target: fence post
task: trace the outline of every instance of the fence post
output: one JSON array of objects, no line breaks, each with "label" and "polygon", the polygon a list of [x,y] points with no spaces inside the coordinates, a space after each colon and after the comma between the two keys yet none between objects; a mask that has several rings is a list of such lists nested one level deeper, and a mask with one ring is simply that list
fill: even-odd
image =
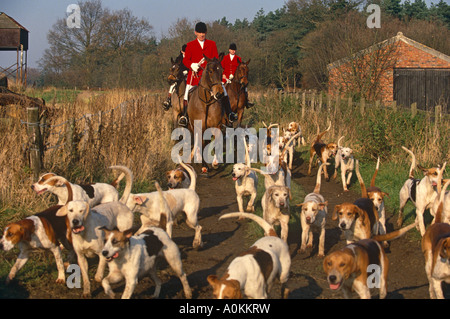
[{"label": "fence post", "polygon": [[29,137],[30,145],[29,149],[30,159],[30,168],[32,169],[35,181],[39,178],[39,174],[42,167],[43,146],[42,139],[40,131],[39,111],[39,107],[27,107],[27,132]]},{"label": "fence post", "polygon": [[315,92],[314,90],[311,94],[311,111],[314,112],[315,108]]},{"label": "fence post", "polygon": [[365,111],[365,98],[363,97],[361,97],[360,104],[360,111],[361,115],[364,115]]},{"label": "fence post", "polygon": [[306,93],[307,92],[303,91],[302,96],[302,117],[303,119],[305,115],[306,103]]},{"label": "fence post", "polygon": [[319,98],[318,111],[320,112],[322,108],[323,98],[323,93],[321,90],[319,93]]},{"label": "fence post", "polygon": [[414,118],[417,114],[417,103],[415,102],[411,104],[411,118]]},{"label": "fence post", "polygon": [[442,106],[440,105],[436,105],[435,108],[435,121],[438,122],[441,120],[442,114]]}]

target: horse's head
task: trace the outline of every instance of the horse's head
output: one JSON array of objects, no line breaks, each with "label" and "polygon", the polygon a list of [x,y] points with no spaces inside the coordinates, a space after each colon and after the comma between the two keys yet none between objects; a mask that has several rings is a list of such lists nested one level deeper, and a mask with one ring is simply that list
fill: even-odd
[{"label": "horse's head", "polygon": [[250,59],[246,62],[240,62],[236,70],[234,77],[242,87],[246,87],[248,84],[248,75],[249,71],[248,64],[250,63]]},{"label": "horse's head", "polygon": [[204,55],[205,60],[207,63],[202,75],[202,85],[209,88],[211,94],[216,100],[220,100],[224,96],[224,92],[222,84],[222,76],[223,70],[222,66],[220,62],[223,57],[223,53],[221,53],[218,60],[217,58],[210,59]]},{"label": "horse's head", "polygon": [[173,83],[182,81],[184,77],[183,72],[184,70],[182,62],[183,58],[181,54],[176,58],[175,62],[172,57],[171,60],[171,67],[169,71],[169,75],[167,79],[169,83],[170,84],[174,84]]}]

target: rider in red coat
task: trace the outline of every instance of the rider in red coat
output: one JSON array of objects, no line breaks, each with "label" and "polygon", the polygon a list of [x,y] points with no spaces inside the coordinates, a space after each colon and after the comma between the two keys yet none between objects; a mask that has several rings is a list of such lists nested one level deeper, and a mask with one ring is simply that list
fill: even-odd
[{"label": "rider in red coat", "polygon": [[[214,41],[206,39],[207,28],[206,24],[202,22],[198,22],[195,27],[195,32],[196,39],[187,43],[183,64],[189,69],[186,85],[186,89],[184,98],[183,113],[179,120],[179,126],[187,126],[188,122],[187,113],[187,103],[189,90],[194,86],[198,85],[200,79],[204,68],[207,63],[204,58],[203,54],[210,59],[218,58],[218,52],[216,44]],[[230,122],[237,119],[237,117],[235,113],[231,111],[225,89],[224,89],[226,97],[222,99],[221,103],[225,110]]]},{"label": "rider in red coat", "polygon": [[[236,55],[236,53],[237,47],[235,43],[231,43],[229,47],[229,54],[225,56],[224,57],[221,63],[222,66],[224,70],[223,72],[222,81],[225,84],[231,81],[234,77],[234,75],[239,65],[242,61],[240,56]],[[248,93],[247,88],[246,86],[244,90],[246,97],[246,102],[245,106],[248,108],[254,105],[250,102],[248,100]]]},{"label": "rider in red coat", "polygon": [[223,73],[222,82],[225,83],[229,80],[231,81],[235,73],[238,66],[241,62],[241,58],[240,57],[236,55],[236,48],[237,50],[236,44],[232,43],[231,43],[229,47],[229,54],[226,55],[222,60],[221,64],[224,70]]}]

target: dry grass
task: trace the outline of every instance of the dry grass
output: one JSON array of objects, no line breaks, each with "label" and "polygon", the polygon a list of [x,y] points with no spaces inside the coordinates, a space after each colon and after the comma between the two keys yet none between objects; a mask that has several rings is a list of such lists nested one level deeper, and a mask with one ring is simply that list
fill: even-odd
[{"label": "dry grass", "polygon": [[[130,168],[135,176],[135,186],[144,188],[153,186],[152,180],[161,179],[164,171],[174,165],[170,159],[171,133],[170,115],[161,109],[159,93],[124,90],[115,90],[92,96],[88,99],[76,99],[63,103],[47,104],[49,111],[41,123],[41,131],[45,136],[46,151],[45,152],[42,172],[54,172],[75,183],[110,182],[116,177],[116,173],[107,168],[112,165],[124,165]],[[30,169],[26,151],[29,146],[25,110],[17,108],[15,113],[19,116],[2,119],[0,143],[0,211],[22,211],[26,214],[47,206],[51,196],[36,196],[30,187],[35,179]]]}]

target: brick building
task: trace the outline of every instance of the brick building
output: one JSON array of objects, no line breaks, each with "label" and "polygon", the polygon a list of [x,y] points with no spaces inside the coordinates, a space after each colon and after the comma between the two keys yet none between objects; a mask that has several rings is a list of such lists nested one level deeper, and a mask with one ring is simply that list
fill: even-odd
[{"label": "brick building", "polygon": [[339,91],[342,96],[349,92],[359,93],[369,100],[381,99],[385,104],[396,100],[399,105],[408,106],[416,101],[419,109],[432,109],[436,104],[450,105],[450,57],[433,49],[404,36],[400,31],[396,36],[374,45],[355,54],[332,63],[328,65],[329,79],[328,86],[329,94],[334,95]]}]

